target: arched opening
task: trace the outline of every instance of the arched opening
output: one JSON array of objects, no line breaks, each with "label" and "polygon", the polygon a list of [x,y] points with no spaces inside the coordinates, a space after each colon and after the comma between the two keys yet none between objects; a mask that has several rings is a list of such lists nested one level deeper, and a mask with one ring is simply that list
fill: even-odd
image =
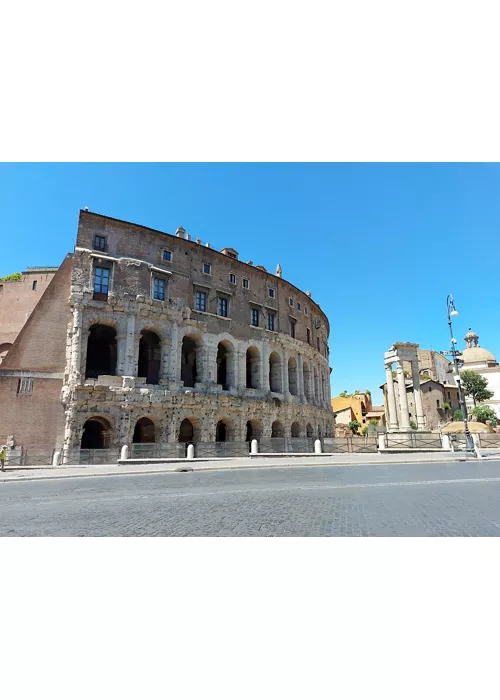
[{"label": "arched opening", "polygon": [[227,427],[224,421],[223,422],[222,420],[217,423],[215,441],[218,442],[225,442],[227,439]]},{"label": "arched opening", "polygon": [[246,388],[259,389],[260,387],[260,351],[255,347],[249,347],[246,352]]},{"label": "arched opening", "polygon": [[271,392],[282,393],[282,383],[281,360],[280,355],[276,352],[272,352],[269,358],[269,383]]},{"label": "arched opening", "polygon": [[222,341],[218,343],[217,354],[217,384],[222,385],[223,390],[228,390],[235,386],[234,377],[234,354],[233,347],[229,341]]},{"label": "arched opening", "polygon": [[321,439],[322,439],[323,435],[321,427],[322,426],[318,426],[318,438]]},{"label": "arched opening", "polygon": [[291,357],[288,361],[288,379],[289,391],[292,395],[297,396],[298,394],[298,381],[297,362],[295,358]]},{"label": "arched opening", "polygon": [[257,419],[252,419],[246,422],[246,436],[245,441],[249,442],[254,439],[259,439],[262,434],[262,428],[261,421]]},{"label": "arched opening", "polygon": [[311,425],[309,424],[307,424],[306,429],[306,434],[307,438],[313,438],[313,429]]},{"label": "arched opening", "polygon": [[311,390],[310,371],[308,362],[303,362],[303,367],[304,392],[307,400],[311,400]]},{"label": "arched opening", "polygon": [[189,442],[193,442],[194,436],[194,427],[192,422],[187,418],[181,422],[179,431],[179,435],[178,442],[183,443]]},{"label": "arched opening", "polygon": [[81,441],[81,449],[104,449],[110,447],[111,437],[111,427],[108,421],[101,417],[88,419],[84,424]]},{"label": "arched opening", "polygon": [[284,428],[281,422],[279,421],[275,421],[272,423],[271,432],[271,437],[274,438],[284,438]]},{"label": "arched opening", "polygon": [[291,437],[294,438],[299,438],[300,436],[300,426],[298,422],[293,422],[291,426]]},{"label": "arched opening", "polygon": [[87,346],[86,371],[86,378],[96,378],[101,375],[116,375],[117,347],[116,330],[109,326],[96,324],[90,327]]},{"label": "arched opening", "polygon": [[185,387],[194,387],[196,382],[200,380],[198,378],[197,359],[198,345],[195,339],[189,336],[185,336],[182,341],[181,362],[181,379],[183,382]]},{"label": "arched opening", "polygon": [[0,365],[6,356],[9,350],[12,346],[12,343],[4,343],[0,345]]},{"label": "arched opening", "polygon": [[139,343],[138,370],[138,377],[145,378],[147,384],[158,384],[159,380],[161,361],[161,345],[160,340],[156,333],[149,331],[143,331]]},{"label": "arched opening", "polygon": [[146,417],[143,417],[137,421],[134,429],[133,440],[134,443],[154,443],[156,440],[155,429],[155,425],[152,420]]}]

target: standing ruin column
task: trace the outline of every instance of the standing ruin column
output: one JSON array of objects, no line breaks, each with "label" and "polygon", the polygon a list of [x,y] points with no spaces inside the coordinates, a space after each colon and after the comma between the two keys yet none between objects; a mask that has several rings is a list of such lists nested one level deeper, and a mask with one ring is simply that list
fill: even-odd
[{"label": "standing ruin column", "polygon": [[402,360],[397,360],[396,367],[399,393],[400,411],[400,427],[401,431],[410,431],[410,425],[409,414],[405,379]]},{"label": "standing ruin column", "polygon": [[425,421],[424,417],[422,401],[420,384],[419,377],[418,360],[416,359],[411,361],[412,371],[413,392],[414,394],[416,411],[417,421],[417,426],[418,430],[425,430]]},{"label": "standing ruin column", "polygon": [[129,313],[127,320],[127,324],[125,344],[124,371],[124,376],[135,376],[135,347],[136,343],[135,334],[135,313]]},{"label": "standing ruin column", "polygon": [[398,431],[398,419],[395,399],[394,384],[392,372],[392,363],[385,364],[386,374],[387,392],[388,418],[388,427],[389,431]]},{"label": "standing ruin column", "polygon": [[71,344],[70,369],[69,373],[74,384],[81,384],[82,366],[81,368],[82,360],[82,348],[83,314],[83,310],[81,304],[74,305],[73,314],[73,330]]}]

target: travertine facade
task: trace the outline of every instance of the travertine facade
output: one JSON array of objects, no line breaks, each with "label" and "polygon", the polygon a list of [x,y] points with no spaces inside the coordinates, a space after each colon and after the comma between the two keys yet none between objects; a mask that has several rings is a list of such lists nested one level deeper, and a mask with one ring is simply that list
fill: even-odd
[{"label": "travertine facade", "polygon": [[[315,301],[282,278],[280,268],[273,274],[237,259],[238,253],[229,247],[221,252],[192,239],[180,228],[175,236],[84,211],[80,215],[75,251],[66,264],[71,264],[71,279],[66,294],[68,323],[61,313],[61,323],[65,325],[66,357],[61,380],[64,423],[53,428],[53,441],[68,453],[83,447],[119,446],[133,442],[241,441],[255,437],[312,437],[333,435],[328,356],[329,322]],[[43,381],[41,376],[33,382],[33,398]]]}]

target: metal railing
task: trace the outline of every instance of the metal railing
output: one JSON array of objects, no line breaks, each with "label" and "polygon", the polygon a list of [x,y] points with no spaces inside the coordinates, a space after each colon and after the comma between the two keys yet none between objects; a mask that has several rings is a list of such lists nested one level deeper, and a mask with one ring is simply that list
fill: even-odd
[{"label": "metal railing", "polygon": [[249,455],[250,447],[249,442],[200,442],[194,444],[196,458],[202,458],[245,457]]},{"label": "metal railing", "polygon": [[134,459],[161,458],[181,458],[186,456],[186,447],[184,443],[132,443],[130,447],[130,458]]},{"label": "metal railing", "polygon": [[424,433],[385,433],[385,445],[386,449],[391,448],[416,449],[442,449],[442,440],[440,434]]},{"label": "metal railing", "polygon": [[106,449],[83,449],[70,453],[65,461],[65,464],[72,465],[85,465],[106,464],[117,463],[120,453],[120,448],[108,448]]},{"label": "metal railing", "polygon": [[500,448],[500,434],[496,433],[478,433],[479,447],[482,448]]},{"label": "metal railing", "polygon": [[23,464],[25,466],[52,466],[55,450],[37,450],[35,449],[31,450],[29,449],[24,451]]},{"label": "metal railing", "polygon": [[376,453],[378,450],[378,446],[377,437],[374,435],[370,436],[368,435],[364,437],[359,436],[331,438],[322,438],[322,451],[326,453]]},{"label": "metal railing", "polygon": [[261,438],[259,441],[259,453],[314,453],[314,438]]}]

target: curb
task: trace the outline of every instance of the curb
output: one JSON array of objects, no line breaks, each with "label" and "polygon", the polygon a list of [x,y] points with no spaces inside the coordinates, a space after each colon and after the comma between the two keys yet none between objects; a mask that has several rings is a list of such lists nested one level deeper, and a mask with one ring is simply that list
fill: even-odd
[{"label": "curb", "polygon": [[[126,472],[120,471],[84,474],[55,475],[51,476],[47,475],[33,475],[5,477],[0,478],[0,483],[10,483],[22,481],[51,480],[61,479],[90,478],[116,476],[132,476],[180,473],[192,472],[240,470],[251,469],[249,470],[283,468],[289,468],[348,467],[378,466],[409,464],[428,464],[439,463],[439,460],[424,460],[420,462],[414,460],[408,461],[402,460],[398,462],[379,462],[346,463],[312,464],[303,465],[291,464],[263,465],[253,465],[226,467],[207,467],[196,469],[189,467],[182,469],[146,470]],[[461,462],[474,462],[479,461],[475,458],[464,458],[447,459],[445,464],[453,464]]]}]

